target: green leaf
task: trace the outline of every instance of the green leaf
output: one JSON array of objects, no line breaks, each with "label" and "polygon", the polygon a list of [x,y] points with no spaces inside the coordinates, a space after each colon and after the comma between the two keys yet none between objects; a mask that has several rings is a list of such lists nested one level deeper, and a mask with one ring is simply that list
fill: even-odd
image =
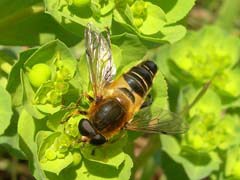
[{"label": "green leaf", "polygon": [[111,47],[111,49],[113,57],[114,63],[116,67],[120,67],[120,65],[124,59],[123,58],[124,53],[123,55],[122,50],[122,49],[116,45],[112,44]]},{"label": "green leaf", "polygon": [[77,166],[69,166],[69,167],[62,170],[58,176],[56,174],[47,172],[47,177],[52,180],[76,179],[87,180],[103,180],[107,179],[114,180],[126,180],[130,179],[130,174],[133,163],[129,155],[125,154],[125,159],[124,161],[119,167],[115,168],[112,166],[110,166],[96,162],[88,161],[87,159],[83,159],[83,161]]},{"label": "green leaf", "polygon": [[42,44],[54,39],[58,38],[62,40],[69,45],[72,45],[79,41],[78,37],[68,32],[62,27],[49,15],[44,13],[44,7],[41,0],[23,1],[19,0],[15,0],[11,3],[7,0],[2,0],[0,3],[0,18],[1,16],[0,25],[0,44],[11,45],[26,45],[30,46]]},{"label": "green leaf", "polygon": [[55,173],[58,175],[59,175],[59,174],[62,170],[68,166],[73,162],[73,158],[71,153],[70,153],[62,159],[56,159],[54,160],[41,163],[41,166],[43,170]]},{"label": "green leaf", "polygon": [[107,2],[107,4],[104,4],[106,5],[102,7],[101,10],[101,15],[105,15],[111,11],[113,10],[111,9],[113,9],[115,5],[113,0],[109,0],[111,1]]},{"label": "green leaf", "polygon": [[76,172],[77,174],[77,178],[81,178],[83,180],[102,180],[106,179],[117,180],[118,173],[117,168],[113,167],[114,166],[109,166],[95,162],[87,161],[89,160],[84,160],[82,163],[81,169],[80,167]]},{"label": "green leaf", "polygon": [[191,163],[188,161],[184,159],[181,160],[184,168],[186,172],[191,179],[200,179],[208,176],[213,172],[217,170],[219,170],[221,161],[217,154],[218,153],[212,152],[208,155],[210,155],[210,161],[207,165],[201,166],[196,166]]},{"label": "green leaf", "polygon": [[168,64],[169,59],[170,55],[170,47],[172,47],[168,44],[164,45],[158,48],[156,52],[155,51],[153,55],[154,55],[158,56],[156,57],[156,61],[158,64],[159,69],[171,85],[173,85],[177,84],[178,80],[170,71],[170,68]]},{"label": "green leaf", "polygon": [[34,49],[29,49],[25,51],[20,53],[19,58],[15,65],[13,67],[9,75],[8,83],[6,88],[8,91],[12,96],[12,103],[14,106],[18,106],[22,105],[23,92],[23,88],[21,84],[20,71],[23,66],[24,62],[36,51],[36,48],[32,48]]},{"label": "green leaf", "polygon": [[177,163],[180,163],[183,167],[189,178],[194,180],[197,179],[201,179],[206,177],[209,175],[214,171],[219,169],[221,161],[216,152],[211,152],[205,155],[208,157],[207,161],[203,161],[203,160],[196,151],[191,151],[194,153],[192,154],[188,154],[192,156],[190,156],[191,162],[185,154],[189,152],[181,148],[179,144],[175,138],[171,136],[167,136],[163,135],[161,137],[162,147],[165,152]]},{"label": "green leaf", "polygon": [[86,54],[84,53],[80,58],[78,65],[78,67],[76,75],[74,80],[76,80],[77,81],[75,87],[80,89],[81,90],[85,92],[87,92],[89,88],[90,79],[89,78],[89,73],[87,61]]},{"label": "green leaf", "polygon": [[166,26],[161,29],[161,32],[164,36],[165,37],[161,40],[169,41],[167,42],[173,43],[178,41],[184,37],[187,31],[185,27],[181,25],[176,25],[174,26]]},{"label": "green leaf", "polygon": [[6,130],[5,131],[3,135],[0,135],[0,144],[1,148],[5,149],[8,152],[13,156],[17,157],[19,159],[26,159],[26,157],[23,151],[21,150],[19,142],[19,135],[17,131],[17,128],[18,124],[17,124],[19,117],[19,115],[17,111],[13,111],[13,115],[12,115],[10,124]]},{"label": "green leaf", "polygon": [[[119,150],[116,151],[119,153],[114,152],[114,149],[110,150],[106,147],[103,151],[103,148],[102,150],[96,149],[94,155],[90,155],[92,154],[85,152],[87,151],[91,152],[93,149],[93,147],[91,147],[91,151],[87,148],[89,147],[84,147],[82,151],[85,158],[94,162],[97,162],[101,164],[105,164],[111,166],[116,167],[116,168],[120,166],[120,164],[124,161],[125,155],[123,152],[118,152]],[[115,144],[115,148],[117,147]]]},{"label": "green leaf", "polygon": [[130,156],[126,154],[125,155],[125,160],[123,164],[120,166],[123,166],[121,170],[120,171],[119,176],[118,174],[118,179],[121,180],[130,179],[131,173],[131,169],[133,166],[133,162]]},{"label": "green leaf", "polygon": [[23,109],[19,119],[18,125],[19,143],[21,148],[26,155],[26,156],[29,161],[29,167],[31,171],[36,179],[46,179],[46,177],[40,165],[37,154],[37,145],[34,140],[35,138],[35,134],[36,126],[34,120],[30,114],[26,111]]},{"label": "green leaf", "polygon": [[2,135],[9,125],[11,121],[10,122],[11,118],[11,117],[13,113],[12,112],[11,102],[11,98],[7,91],[0,85],[0,97],[1,95],[0,102],[0,125],[1,123],[0,130],[0,135]]},{"label": "green leaf", "polygon": [[165,14],[160,7],[157,6],[151,3],[147,2],[146,4],[147,8],[147,16],[143,23],[141,27],[139,27],[139,31],[144,34],[147,35],[155,34],[156,33],[161,29],[163,28],[163,27],[166,23]]},{"label": "green leaf", "polygon": [[168,109],[168,92],[167,94],[168,89],[167,84],[164,78],[164,77],[160,71],[156,74],[156,75],[155,79],[154,79],[152,87],[152,91],[151,92],[153,96],[153,102],[151,106],[151,109],[157,108],[164,109]]},{"label": "green leaf", "polygon": [[8,48],[3,48],[1,49],[0,47],[0,84],[2,87],[6,87],[7,83],[7,79],[10,72],[14,63],[15,63],[16,57],[15,53],[12,49]]},{"label": "green leaf", "polygon": [[[129,8],[129,6],[127,6],[125,10],[123,11],[125,12],[121,12],[118,10],[114,10],[113,12],[113,16],[114,20],[124,27],[126,29],[131,32],[133,32],[137,33],[136,28],[133,27],[129,21],[132,21],[133,19],[132,14]],[[118,36],[120,31],[122,33],[126,32],[125,31],[120,29],[115,29],[114,25],[113,27],[115,31],[115,34],[114,35]],[[116,26],[118,27],[117,24]],[[120,26],[119,28],[121,28]]]},{"label": "green leaf", "polygon": [[127,140],[127,138],[126,134],[121,134],[121,133],[109,141],[109,143],[107,143],[101,147],[96,148],[96,147],[89,144],[86,144],[84,148],[81,149],[81,151],[84,157],[88,160],[115,167],[119,167],[122,162],[123,164],[124,158],[125,160],[125,155],[123,152],[123,148],[126,144]]},{"label": "green leaf", "polygon": [[[169,2],[162,0],[162,3],[166,3],[164,4],[170,3],[168,4],[174,3],[174,6],[166,12],[166,14],[167,24],[171,24],[175,23],[180,20],[184,18],[188,13],[194,5],[196,0],[187,0],[183,2],[184,1],[178,0],[173,0]],[[169,4],[168,6],[170,6]]]},{"label": "green leaf", "polygon": [[163,169],[164,173],[168,179],[180,179],[189,180],[190,178],[189,179],[184,169],[181,164],[177,163],[164,151],[162,151],[161,154],[161,159],[162,161],[161,166]]},{"label": "green leaf", "polygon": [[96,163],[98,162],[93,162],[86,160],[84,160],[80,168],[76,171],[77,175],[76,179],[77,178],[80,178],[84,180],[102,180],[106,179],[117,180],[126,180],[130,178],[130,172],[133,164],[131,158],[127,155],[125,153],[125,159],[123,163],[118,167],[109,166],[104,164]]},{"label": "green leaf", "polygon": [[169,154],[176,154],[174,155],[180,154],[181,150],[181,148],[179,144],[174,137],[170,136],[162,135],[160,136],[161,138],[162,149],[168,153]]}]

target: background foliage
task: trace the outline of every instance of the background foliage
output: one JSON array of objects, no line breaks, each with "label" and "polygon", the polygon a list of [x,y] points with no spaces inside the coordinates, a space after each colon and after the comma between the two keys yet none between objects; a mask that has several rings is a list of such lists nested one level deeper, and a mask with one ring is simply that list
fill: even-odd
[{"label": "background foliage", "polygon": [[[226,179],[231,180],[240,178],[240,142],[239,138],[240,132],[240,71],[239,60],[240,4],[238,0],[207,1],[181,0],[158,1],[148,0],[32,0],[25,1],[18,0],[1,0],[0,5],[0,80],[0,174],[4,179],[16,179],[22,176],[38,179],[132,179],[150,179],[154,177],[158,179]],[[73,111],[77,101],[83,92],[89,92],[89,82],[85,54],[83,34],[84,29],[89,21],[102,31],[108,26],[111,33],[112,51],[118,76],[141,60],[150,58],[158,64],[160,71],[155,79],[152,91],[154,101],[151,108],[160,108],[169,109],[180,114],[189,125],[189,131],[184,134],[175,136],[165,135],[150,136],[131,132],[123,132],[110,143],[98,148],[77,142],[80,136],[77,126],[82,115],[72,116],[67,122],[61,123]],[[81,98],[79,108],[86,108],[90,105],[87,99]]]}]

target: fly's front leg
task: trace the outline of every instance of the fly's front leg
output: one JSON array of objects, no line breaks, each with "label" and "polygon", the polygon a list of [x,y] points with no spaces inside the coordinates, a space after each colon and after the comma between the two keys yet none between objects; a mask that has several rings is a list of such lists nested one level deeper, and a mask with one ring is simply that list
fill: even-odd
[{"label": "fly's front leg", "polygon": [[65,123],[66,122],[72,117],[79,115],[86,115],[89,113],[87,111],[78,109],[75,109],[75,110],[65,116],[61,122],[61,124]]},{"label": "fly's front leg", "polygon": [[83,93],[78,99],[78,101],[77,99],[75,106],[76,104],[76,108],[80,106],[81,103],[84,103],[84,101],[88,101],[87,104],[94,102],[95,100],[92,96],[87,93]]},{"label": "fly's front leg", "polygon": [[95,99],[93,97],[86,93],[83,93],[83,95],[79,97],[76,103],[76,106],[79,106],[80,105],[83,98],[84,96],[90,103],[93,102]]},{"label": "fly's front leg", "polygon": [[92,97],[88,94],[87,93],[83,93],[77,100],[75,104],[73,104],[68,107],[65,107],[62,109],[66,110],[70,110],[72,111],[66,114],[66,115],[61,122],[61,124],[62,124],[68,121],[71,117],[76,116],[81,114],[82,115],[87,115],[88,113],[85,109],[80,107],[82,103],[84,97],[90,102],[86,103],[88,104],[94,101],[95,101],[93,97]]}]

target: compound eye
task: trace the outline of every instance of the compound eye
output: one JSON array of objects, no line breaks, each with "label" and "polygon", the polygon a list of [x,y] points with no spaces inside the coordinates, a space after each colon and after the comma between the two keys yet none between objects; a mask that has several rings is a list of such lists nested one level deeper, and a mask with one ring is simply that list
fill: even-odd
[{"label": "compound eye", "polygon": [[80,131],[81,135],[89,137],[94,137],[96,134],[96,132],[94,128],[93,127],[93,126],[89,120],[85,119],[81,119],[78,125],[79,133]]},{"label": "compound eye", "polygon": [[90,144],[98,146],[99,145],[101,145],[107,142],[106,138],[100,134],[96,134],[90,141]]}]

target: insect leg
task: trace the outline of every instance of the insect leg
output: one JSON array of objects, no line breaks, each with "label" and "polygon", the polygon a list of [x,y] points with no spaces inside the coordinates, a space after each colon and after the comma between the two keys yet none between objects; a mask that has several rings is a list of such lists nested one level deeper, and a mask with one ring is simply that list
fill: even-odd
[{"label": "insect leg", "polygon": [[91,102],[95,101],[95,99],[91,96],[89,94],[85,93],[84,96]]},{"label": "insect leg", "polygon": [[82,115],[87,115],[88,113],[88,112],[83,110],[75,109],[74,111],[70,113],[66,116],[65,116],[61,122],[61,124],[63,124],[68,121],[71,117],[81,114]]}]

